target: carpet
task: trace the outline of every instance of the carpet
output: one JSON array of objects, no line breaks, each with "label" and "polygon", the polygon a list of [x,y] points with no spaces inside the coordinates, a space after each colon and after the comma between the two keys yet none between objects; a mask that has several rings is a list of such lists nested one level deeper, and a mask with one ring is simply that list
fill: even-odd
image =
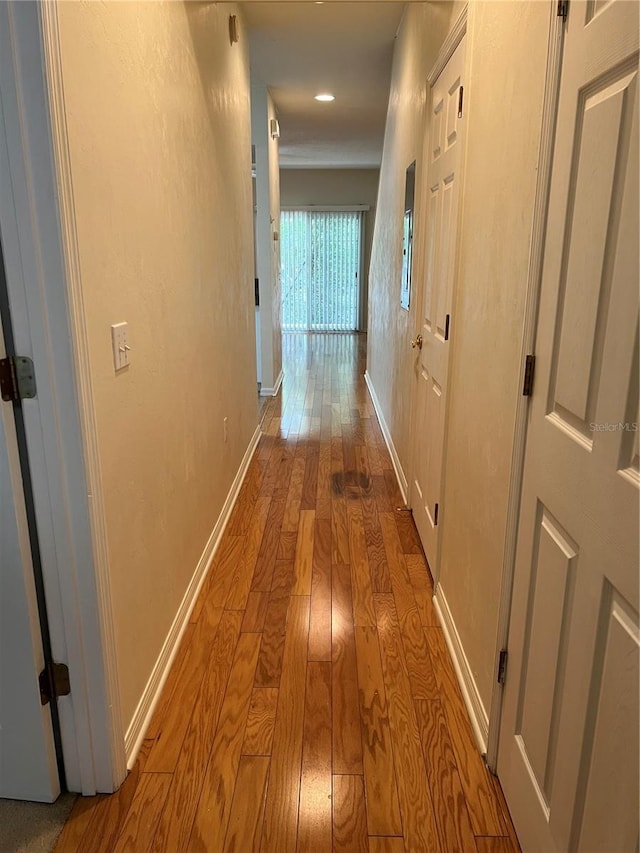
[{"label": "carpet", "polygon": [[0,799],[0,853],[51,853],[66,821],[76,798],[75,794],[63,794],[52,804],[46,804]]}]

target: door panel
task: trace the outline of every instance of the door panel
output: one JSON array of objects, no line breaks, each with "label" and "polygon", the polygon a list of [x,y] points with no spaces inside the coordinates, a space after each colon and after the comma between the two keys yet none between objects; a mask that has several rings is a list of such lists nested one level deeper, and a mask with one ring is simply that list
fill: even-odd
[{"label": "door panel", "polygon": [[441,495],[446,397],[449,356],[449,332],[451,325],[456,248],[463,120],[459,114],[460,96],[465,59],[465,41],[464,37],[432,88],[430,105],[431,127],[429,145],[426,252],[426,270],[421,303],[420,331],[422,343],[416,366],[414,445],[411,501],[415,520],[432,572],[436,570],[437,526]]},{"label": "door panel", "polygon": [[637,700],[639,690],[638,617],[629,604],[607,584],[603,598],[603,611],[596,648],[597,660],[590,699],[593,717],[586,730],[584,762],[578,782],[579,806],[584,802],[582,817],[578,812],[577,827],[581,824],[579,849],[627,851],[637,849],[638,833],[635,820],[611,820],[612,815],[619,814],[631,817],[637,812],[639,792],[638,785],[638,765],[632,756],[638,756],[638,733]]},{"label": "door panel", "polygon": [[523,656],[524,674],[520,693],[518,714],[521,746],[530,763],[532,773],[541,792],[548,799],[554,753],[548,748],[557,729],[559,705],[558,675],[566,656],[567,628],[566,619],[574,583],[578,548],[566,532],[540,503],[538,508],[534,549],[536,555],[532,573],[526,629],[527,642]]},{"label": "door panel", "polygon": [[509,671],[505,691],[498,770],[524,851],[636,851],[638,843],[638,652],[640,640],[638,625],[638,275],[638,4],[618,1],[601,4],[571,1],[566,29],[536,349],[537,366],[527,439],[509,642]]},{"label": "door panel", "polygon": [[[53,802],[60,792],[51,717],[49,706],[41,706],[38,675],[45,665],[41,638],[16,435],[12,404],[0,401],[0,797],[48,802]],[[4,357],[2,329],[0,325],[0,357]]]}]

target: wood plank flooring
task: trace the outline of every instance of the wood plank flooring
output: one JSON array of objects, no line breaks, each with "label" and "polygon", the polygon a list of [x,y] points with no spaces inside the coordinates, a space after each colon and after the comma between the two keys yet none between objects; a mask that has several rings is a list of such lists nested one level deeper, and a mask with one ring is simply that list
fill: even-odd
[{"label": "wood plank flooring", "polygon": [[353,334],[289,335],[283,337],[285,376],[282,393],[262,407],[262,436],[133,770],[117,794],[78,799],[55,849],[64,853],[104,851],[211,851],[275,851],[367,851],[379,853],[518,851],[519,847],[498,782],[488,773],[477,749],[444,638],[433,607],[431,579],[410,514],[396,512],[401,499],[385,444],[364,384],[365,336]]}]

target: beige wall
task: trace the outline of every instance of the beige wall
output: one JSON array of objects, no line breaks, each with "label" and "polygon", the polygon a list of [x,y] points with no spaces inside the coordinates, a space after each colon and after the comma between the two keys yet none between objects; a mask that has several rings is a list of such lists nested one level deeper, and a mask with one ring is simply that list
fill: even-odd
[{"label": "beige wall", "polygon": [[[59,10],[64,82],[84,298],[105,502],[114,617],[124,727],[129,724],[256,426],[255,364],[254,329],[251,197],[249,88],[246,34],[232,48],[228,36],[228,9],[204,3],[85,3],[60,3]],[[110,323],[130,323],[131,366],[116,375],[112,365]],[[223,439],[223,417],[228,417],[228,444]]]},{"label": "beige wall", "polygon": [[420,235],[424,228],[419,193],[416,202],[415,246],[411,313],[400,309],[400,293],[402,262],[402,232],[406,169],[415,159],[417,190],[424,179],[422,165],[426,79],[449,28],[453,10],[450,3],[414,3],[407,5],[396,43],[393,66],[369,278],[369,306],[367,370],[379,400],[404,472],[408,470],[413,355],[409,342],[415,331],[415,288],[421,277]]},{"label": "beige wall", "polygon": [[[547,3],[472,2],[469,11],[467,58],[470,70],[466,92],[467,151],[461,207],[460,262],[453,322],[450,404],[441,536],[440,580],[482,701],[488,711],[491,697],[516,401],[520,392],[520,352],[544,82],[549,13]],[[413,157],[418,157],[417,187],[424,187],[425,176],[420,166],[425,78],[450,19],[453,24],[462,5],[452,9],[449,19],[428,3],[408,7],[396,48],[371,271],[368,369],[406,475],[410,470],[410,407],[413,361],[407,342],[417,323],[399,308],[400,232],[404,170]],[[414,289],[422,275],[424,219],[418,202]]]},{"label": "beige wall", "polygon": [[251,88],[251,125],[252,141],[255,146],[256,180],[255,241],[256,263],[256,274],[259,280],[260,299],[259,316],[261,359],[261,381],[263,389],[275,387],[282,368],[281,317],[280,248],[279,238],[280,222],[280,196],[278,140],[271,137],[270,122],[277,117],[272,98],[266,86],[254,84]]},{"label": "beige wall", "polygon": [[291,207],[313,205],[368,205],[371,209],[364,213],[363,242],[363,265],[362,276],[364,284],[362,320],[362,328],[367,329],[367,302],[368,280],[378,187],[379,169],[281,169],[280,175],[281,197],[282,206]]},{"label": "beige wall", "polygon": [[454,319],[450,409],[446,462],[440,579],[482,699],[488,712],[494,679],[496,631],[503,562],[511,458],[514,434],[515,410],[522,383],[520,353],[540,135],[550,10],[547,3],[482,2],[473,4],[469,32],[471,68],[467,102],[467,157],[465,165],[459,274]]}]

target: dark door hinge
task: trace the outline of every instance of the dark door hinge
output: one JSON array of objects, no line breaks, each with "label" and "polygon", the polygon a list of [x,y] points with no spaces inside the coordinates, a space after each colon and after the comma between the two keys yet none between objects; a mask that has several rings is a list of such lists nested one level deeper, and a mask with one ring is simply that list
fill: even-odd
[{"label": "dark door hinge", "polygon": [[507,663],[508,657],[508,653],[506,649],[502,649],[499,653],[498,663],[498,667],[497,680],[499,684],[504,685],[506,678]]},{"label": "dark door hinge", "polygon": [[439,503],[435,503],[434,508],[434,527],[438,525],[439,505]]},{"label": "dark door hinge", "polygon": [[445,320],[444,340],[446,341],[449,339],[450,323],[450,314],[447,314]]},{"label": "dark door hinge", "polygon": [[568,0],[558,0],[557,9],[557,16],[562,18],[564,22],[566,21],[568,13]]},{"label": "dark door hinge", "polygon": [[57,663],[53,663],[47,667],[39,674],[39,683],[41,704],[45,705],[61,696],[69,695],[70,691],[70,683],[68,667],[64,664]]},{"label": "dark door hinge", "polygon": [[17,402],[22,399],[32,398],[36,397],[36,390],[34,366],[32,360],[26,357],[13,356],[0,359],[0,394],[4,402]]},{"label": "dark door hinge", "polygon": [[533,388],[534,375],[535,371],[535,355],[531,354],[526,356],[522,395],[525,396],[531,396]]},{"label": "dark door hinge", "polygon": [[459,90],[459,97],[458,114],[458,118],[462,118],[463,114],[463,105],[464,87],[460,85]]}]

